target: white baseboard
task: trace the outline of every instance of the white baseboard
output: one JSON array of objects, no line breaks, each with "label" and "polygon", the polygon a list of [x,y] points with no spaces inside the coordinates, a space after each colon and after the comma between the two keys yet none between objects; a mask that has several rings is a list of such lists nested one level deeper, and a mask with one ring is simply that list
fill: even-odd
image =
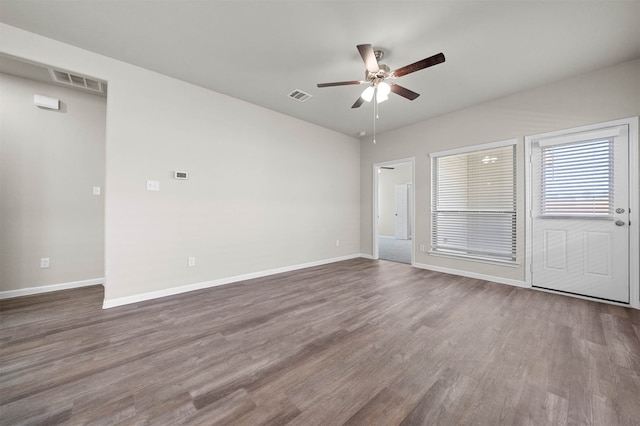
[{"label": "white baseboard", "polygon": [[273,275],[286,272],[348,260],[361,257],[360,253],[350,255],[306,263],[268,270],[224,278],[220,279],[197,283],[145,293],[108,300],[105,299],[103,303],[103,309],[107,309],[111,308],[145,301],[179,294],[187,292],[209,288],[241,281]]},{"label": "white baseboard", "polygon": [[413,266],[418,268],[455,275],[478,279],[484,280],[497,283],[510,285],[525,288],[530,288],[525,281],[509,279],[500,277],[476,273],[454,269],[434,266],[420,263],[414,263]]},{"label": "white baseboard", "polygon": [[366,259],[372,260],[376,260],[373,255],[361,253],[360,252],[359,257]]},{"label": "white baseboard", "polygon": [[105,280],[104,278],[95,278],[91,279],[57,284],[43,286],[33,287],[22,289],[4,291],[0,291],[0,300],[17,297],[37,294],[83,287],[101,284],[104,284]]}]

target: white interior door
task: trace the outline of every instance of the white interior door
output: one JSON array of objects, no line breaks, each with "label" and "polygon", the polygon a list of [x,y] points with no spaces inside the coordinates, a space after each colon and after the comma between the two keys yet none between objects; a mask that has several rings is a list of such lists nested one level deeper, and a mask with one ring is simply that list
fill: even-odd
[{"label": "white interior door", "polygon": [[408,239],[409,235],[408,206],[408,185],[406,184],[395,185],[395,228],[394,237],[397,239]]},{"label": "white interior door", "polygon": [[624,125],[579,133],[570,133],[556,137],[532,141],[531,152],[532,171],[531,180],[532,259],[531,268],[532,286],[621,302],[629,303],[629,172],[628,165],[629,151],[628,126]]}]

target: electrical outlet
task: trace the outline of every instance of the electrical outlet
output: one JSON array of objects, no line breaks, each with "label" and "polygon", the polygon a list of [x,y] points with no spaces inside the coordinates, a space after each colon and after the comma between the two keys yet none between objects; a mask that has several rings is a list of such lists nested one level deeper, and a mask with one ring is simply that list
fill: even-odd
[{"label": "electrical outlet", "polygon": [[194,267],[196,264],[196,258],[194,257],[189,257],[188,260],[188,267]]},{"label": "electrical outlet", "polygon": [[40,261],[40,268],[49,268],[50,264],[50,259],[48,258],[41,258]]},{"label": "electrical outlet", "polygon": [[93,189],[93,195],[97,195],[96,196],[101,194],[101,187],[97,186],[94,186]]},{"label": "electrical outlet", "polygon": [[336,247],[340,246],[340,240],[336,240]]},{"label": "electrical outlet", "polygon": [[426,252],[426,246],[425,244],[421,244],[419,248],[421,252]]}]

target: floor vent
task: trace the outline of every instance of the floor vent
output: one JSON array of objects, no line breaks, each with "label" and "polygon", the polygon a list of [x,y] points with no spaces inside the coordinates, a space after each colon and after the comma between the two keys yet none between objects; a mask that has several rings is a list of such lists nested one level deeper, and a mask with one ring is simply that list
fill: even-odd
[{"label": "floor vent", "polygon": [[105,94],[105,83],[86,76],[55,69],[49,69],[50,77],[56,82],[102,94]]},{"label": "floor vent", "polygon": [[291,92],[288,96],[293,99],[298,101],[303,102],[309,99],[309,98],[313,96],[305,92],[298,90],[293,90],[295,91]]}]

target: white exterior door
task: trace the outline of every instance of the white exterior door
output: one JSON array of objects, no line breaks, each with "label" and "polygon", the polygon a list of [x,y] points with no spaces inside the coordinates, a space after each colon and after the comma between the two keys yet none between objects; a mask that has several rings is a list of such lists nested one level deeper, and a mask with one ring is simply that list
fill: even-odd
[{"label": "white exterior door", "polygon": [[629,149],[628,126],[623,125],[578,133],[571,133],[544,139],[533,139],[531,145],[531,209],[532,237],[531,278],[532,286],[625,303],[629,303],[629,171],[628,167]]},{"label": "white exterior door", "polygon": [[394,237],[397,239],[409,239],[408,201],[408,184],[395,185],[395,228]]}]

